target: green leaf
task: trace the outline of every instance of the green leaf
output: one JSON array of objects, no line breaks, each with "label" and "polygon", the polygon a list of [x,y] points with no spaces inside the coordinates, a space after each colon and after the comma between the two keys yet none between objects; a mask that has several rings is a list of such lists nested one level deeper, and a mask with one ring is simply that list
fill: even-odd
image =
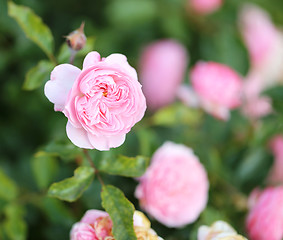
[{"label": "green leaf", "polygon": [[201,116],[202,116],[200,111],[195,109],[189,108],[186,106],[182,104],[175,104],[163,108],[158,111],[153,115],[152,120],[152,121],[154,125],[163,126],[168,126],[168,127],[180,124],[191,125],[196,125],[200,120]]},{"label": "green leaf", "polygon": [[103,186],[101,195],[102,201],[102,205],[109,214],[112,220],[113,224],[113,234],[116,240],[137,240],[133,227],[133,214],[135,209],[133,205],[124,195],[122,191],[115,187],[111,185]]},{"label": "green leaf", "polygon": [[263,92],[263,95],[265,95],[272,99],[272,103],[273,109],[278,113],[282,115],[283,115],[283,86],[277,86],[270,88]]},{"label": "green leaf", "polygon": [[31,164],[34,176],[37,184],[40,189],[44,189],[47,188],[54,178],[58,170],[58,165],[57,160],[55,156],[51,154],[43,152],[38,152],[32,159]]},{"label": "green leaf", "polygon": [[23,86],[23,89],[26,90],[34,90],[41,86],[49,77],[52,70],[55,66],[52,62],[45,60],[41,60],[36,66],[32,68],[27,72]]},{"label": "green leaf", "polygon": [[97,166],[100,171],[103,171],[109,174],[125,176],[130,177],[138,177],[142,176],[146,169],[149,163],[149,158],[141,156],[133,157],[119,156],[116,158],[110,155],[110,156],[102,158],[99,162]]},{"label": "green leaf", "polygon": [[16,183],[6,175],[2,169],[0,169],[0,198],[6,200],[6,201],[10,201],[16,198],[18,194],[18,189]]},{"label": "green leaf", "polygon": [[13,204],[8,206],[5,210],[6,219],[4,222],[4,229],[6,233],[10,240],[25,240],[27,235],[27,225],[24,220],[23,217],[24,213],[24,209],[21,206]]},{"label": "green leaf", "polygon": [[18,5],[14,3],[11,1],[8,2],[8,12],[9,16],[15,19],[21,27],[25,33],[27,37],[37,44],[47,55],[50,59],[54,59],[53,54],[53,44],[54,46],[53,40],[54,42],[53,37],[51,32],[49,28],[42,22],[41,18],[34,13],[31,9],[25,6]]},{"label": "green leaf", "polygon": [[53,197],[59,198],[59,199],[67,201],[72,202],[78,199],[87,188],[88,188],[92,181],[94,176],[94,169],[90,167],[86,166],[81,166],[76,169],[74,173],[74,176],[66,179],[62,181],[55,183],[52,184],[48,191],[48,196]]},{"label": "green leaf", "polygon": [[[94,46],[96,38],[92,36],[93,37],[87,37],[86,46],[85,44],[84,48],[77,52],[76,56],[79,57],[85,57],[89,52],[94,50]],[[70,48],[68,46],[66,42],[64,43],[63,43],[59,51],[58,58],[58,62],[60,63],[64,63],[69,61],[71,54]]]}]

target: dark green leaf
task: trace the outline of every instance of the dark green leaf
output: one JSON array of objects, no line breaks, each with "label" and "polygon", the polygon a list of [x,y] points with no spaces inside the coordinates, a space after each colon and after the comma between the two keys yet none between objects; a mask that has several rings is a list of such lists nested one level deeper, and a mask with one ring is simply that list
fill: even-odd
[{"label": "dark green leaf", "polygon": [[38,152],[33,158],[31,162],[33,173],[37,184],[40,189],[42,189],[47,188],[54,178],[56,174],[58,169],[58,165],[56,157],[54,155],[44,152]]},{"label": "dark green leaf", "polygon": [[32,68],[27,72],[23,86],[23,89],[26,90],[34,90],[42,85],[49,77],[51,72],[55,65],[51,62],[46,60],[41,60],[36,66]]},{"label": "dark green leaf", "polygon": [[0,169],[0,198],[4,200],[10,201],[16,198],[18,194],[18,189],[16,183],[6,175],[2,169]]},{"label": "dark green leaf", "polygon": [[30,8],[16,4],[9,0],[8,5],[8,14],[16,20],[23,30],[28,38],[29,38],[33,41],[46,53],[48,57],[52,59],[53,57],[53,37],[51,32],[49,28],[42,22],[41,18],[34,13]]},{"label": "dark green leaf", "polygon": [[100,171],[103,171],[109,174],[125,176],[130,177],[138,177],[142,176],[146,169],[149,163],[149,158],[148,158],[141,156],[134,157],[118,156],[117,158],[110,155],[110,156],[102,158],[103,159],[99,162],[97,166]]},{"label": "dark green leaf", "polygon": [[87,188],[88,188],[92,181],[94,176],[94,172],[93,168],[85,166],[81,166],[75,170],[74,175],[73,177],[65,179],[65,180],[55,183],[52,184],[48,191],[48,196],[53,197],[59,198],[59,199],[67,201],[72,202],[78,199]]},{"label": "dark green leaf", "polygon": [[109,214],[112,220],[113,224],[113,234],[116,240],[137,240],[133,227],[133,219],[134,207],[130,201],[125,197],[121,190],[111,185],[107,185],[103,187],[101,195],[102,201],[102,205]]},{"label": "dark green leaf", "polygon": [[4,229],[6,233],[10,240],[24,240],[26,239],[27,231],[27,226],[23,218],[24,213],[24,209],[21,206],[13,204],[14,205],[9,205],[5,210],[6,220],[5,218],[4,225]]},{"label": "dark green leaf", "polygon": [[281,114],[283,114],[283,86],[276,86],[264,91],[266,92],[262,93],[270,98],[271,98],[272,102],[273,109],[278,113]]}]

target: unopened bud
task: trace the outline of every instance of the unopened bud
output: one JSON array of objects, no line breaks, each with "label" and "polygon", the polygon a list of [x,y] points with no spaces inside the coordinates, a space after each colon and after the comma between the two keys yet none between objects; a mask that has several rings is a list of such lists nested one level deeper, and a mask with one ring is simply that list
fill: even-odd
[{"label": "unopened bud", "polygon": [[69,34],[66,38],[66,41],[69,47],[73,50],[78,51],[82,49],[85,46],[86,42],[86,37],[84,33],[84,22],[83,22],[80,27],[81,28],[77,29]]}]

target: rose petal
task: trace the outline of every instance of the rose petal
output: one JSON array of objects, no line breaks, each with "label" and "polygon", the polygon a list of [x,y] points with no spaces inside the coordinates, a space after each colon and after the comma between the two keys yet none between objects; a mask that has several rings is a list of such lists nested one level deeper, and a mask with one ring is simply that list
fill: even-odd
[{"label": "rose petal", "polygon": [[48,81],[45,85],[44,92],[46,96],[49,100],[50,102],[54,103],[54,107],[55,111],[63,111],[65,107],[65,105],[69,92],[71,89],[75,80],[80,73],[81,71],[80,69],[76,67],[69,64],[61,64],[54,68],[54,69],[51,74],[51,80]]},{"label": "rose petal", "polygon": [[95,210],[88,210],[83,217],[80,222],[84,223],[93,224],[96,219],[100,217],[105,217],[109,216],[107,212],[98,210],[93,209]]},{"label": "rose petal", "polygon": [[91,51],[93,52],[88,53],[84,60],[83,65],[83,69],[85,69],[96,64],[97,63],[101,61],[101,58],[99,53],[95,51]]},{"label": "rose petal", "polygon": [[69,120],[66,127],[66,129],[68,138],[72,141],[72,143],[81,148],[91,149],[93,148],[88,139],[86,131],[82,128],[77,128],[73,126],[70,122]]},{"label": "rose petal", "polygon": [[120,147],[118,146],[122,145],[125,140],[125,134],[113,136],[96,136],[92,134],[89,133],[88,136],[90,142],[93,147],[101,151],[108,150],[111,148]]},{"label": "rose petal", "polygon": [[118,67],[119,69],[124,71],[125,73],[129,74],[129,76],[136,80],[137,80],[137,74],[136,70],[132,67],[131,67],[127,61],[127,60],[126,56],[122,55],[123,54],[119,54],[115,53],[117,54],[112,54],[105,58],[104,62],[106,63],[110,63],[111,64],[115,67],[119,66]]}]

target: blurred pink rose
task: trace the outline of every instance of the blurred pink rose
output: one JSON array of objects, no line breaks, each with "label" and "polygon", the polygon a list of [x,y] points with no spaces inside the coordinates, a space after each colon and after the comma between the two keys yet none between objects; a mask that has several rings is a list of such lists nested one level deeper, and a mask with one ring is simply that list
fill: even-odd
[{"label": "blurred pink rose", "polygon": [[271,113],[272,111],[272,106],[271,101],[268,97],[260,95],[263,90],[262,76],[257,72],[250,72],[246,78],[244,82],[243,89],[244,100],[242,106],[242,111],[244,115],[252,119],[257,119],[261,117],[265,116]]},{"label": "blurred pink rose", "polygon": [[215,11],[221,7],[223,3],[223,0],[188,0],[189,2],[189,7],[195,12],[199,14],[207,14],[211,13]]},{"label": "blurred pink rose", "polygon": [[120,54],[113,54],[105,58],[101,59],[99,53],[95,52],[91,52],[85,57],[82,71],[73,65],[67,64],[62,64],[54,68],[51,74],[51,80],[46,83],[45,88],[45,94],[50,101],[55,104],[55,111],[62,111],[68,119],[67,128],[67,135],[72,142],[79,147],[84,148],[103,150],[120,146],[125,140],[125,136],[137,122],[141,120],[146,109],[145,97],[142,92],[141,87],[137,79],[137,74],[134,68],[129,65],[125,56]]},{"label": "blurred pink rose", "polygon": [[196,64],[191,71],[190,75],[191,81],[193,88],[200,98],[201,104],[205,111],[220,119],[225,120],[229,119],[229,110],[238,107],[241,103],[242,85],[242,81],[240,76],[233,70],[229,67],[225,65],[219,63],[213,62],[203,62],[201,61]]},{"label": "blurred pink rose", "polygon": [[274,162],[272,167],[269,173],[268,178],[268,182],[272,184],[274,184],[283,183],[283,137],[282,135],[278,135],[274,137],[273,137],[270,142],[270,147],[273,153],[274,157]]},{"label": "blurred pink rose", "polygon": [[188,62],[186,50],[181,44],[173,40],[163,40],[161,41],[155,42],[146,47],[143,52],[140,61],[140,77],[143,87],[144,94],[145,94],[148,107],[152,110],[155,110],[171,103],[174,101],[177,89],[183,80],[186,68]]},{"label": "blurred pink rose", "polygon": [[273,24],[271,19],[267,12],[255,5],[251,4],[245,4],[240,14],[240,29],[242,33],[244,41],[248,50],[250,56],[251,66],[252,71],[257,71],[261,76],[264,83],[265,87],[273,85],[277,82],[283,78],[283,39],[282,34],[278,30]]},{"label": "blurred pink rose", "polygon": [[190,148],[183,145],[170,142],[166,142],[156,151],[152,158],[151,164],[142,178],[141,176],[140,182],[135,191],[135,195],[140,201],[141,207],[160,222],[169,227],[181,227],[195,221],[206,206],[208,198],[208,192],[209,184],[206,172],[203,166]]},{"label": "blurred pink rose", "polygon": [[283,237],[283,202],[283,186],[277,187],[271,187],[267,188],[260,193],[256,190],[256,199],[252,193],[253,201],[253,205],[251,208],[247,218],[246,225],[247,231],[251,240],[281,240]]},{"label": "blurred pink rose", "polygon": [[[70,235],[70,240],[101,240],[105,239],[110,240],[115,240],[112,233],[112,221],[107,213],[99,210],[88,210],[83,217],[80,222],[74,224],[71,230]],[[133,217],[134,225],[134,229],[138,240],[164,240],[156,234],[154,230],[150,229],[151,225],[149,221],[144,214],[138,211],[135,211]]]}]

